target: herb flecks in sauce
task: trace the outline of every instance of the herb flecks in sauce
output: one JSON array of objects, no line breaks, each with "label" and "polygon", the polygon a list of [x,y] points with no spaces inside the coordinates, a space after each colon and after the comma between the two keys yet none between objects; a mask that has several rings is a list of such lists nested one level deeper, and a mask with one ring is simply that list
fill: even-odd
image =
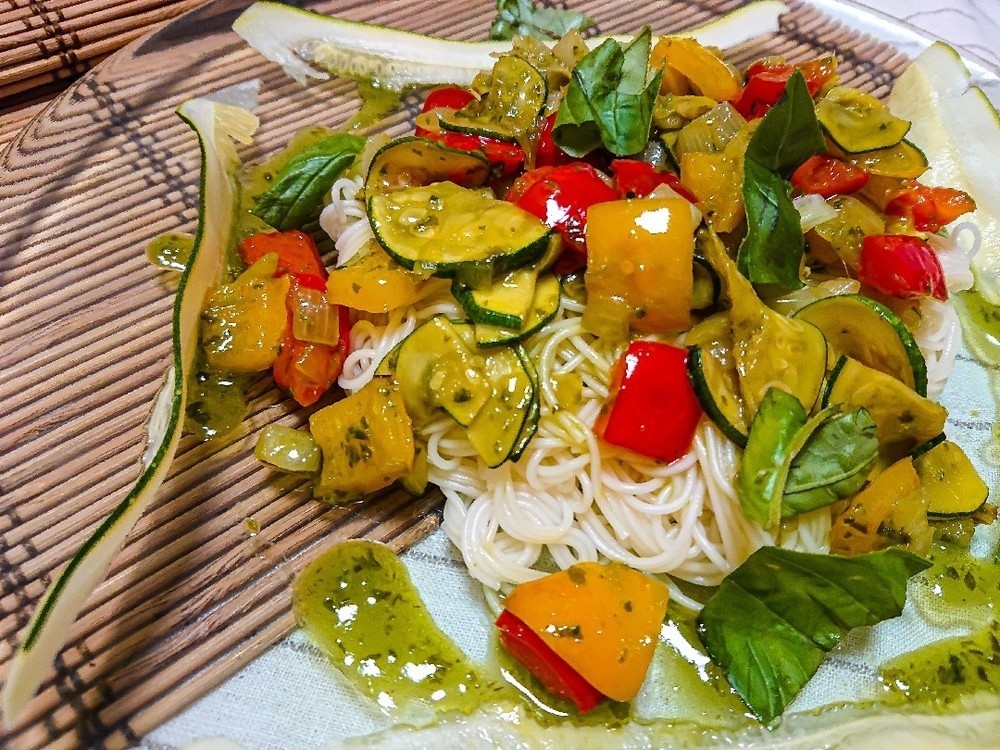
[{"label": "herb flecks in sauce", "polygon": [[194,236],[188,233],[170,232],[155,237],[146,247],[146,256],[151,263],[163,269],[178,271],[184,271],[194,245]]},{"label": "herb flecks in sauce", "polygon": [[[977,292],[969,290],[953,296],[962,326],[963,339],[968,349],[978,361],[986,367],[995,402],[1000,405],[1000,308],[988,302]],[[994,466],[1000,466],[1000,424],[995,424],[993,430],[992,439],[982,448],[981,457]]]},{"label": "herb flecks in sauce", "polygon": [[441,632],[422,603],[402,562],[386,546],[362,540],[353,540],[337,544],[314,561],[298,577],[293,586],[293,608],[299,623],[339,670],[363,693],[375,701],[385,713],[396,718],[415,718],[432,711],[471,710],[489,698],[490,687],[476,666]]}]

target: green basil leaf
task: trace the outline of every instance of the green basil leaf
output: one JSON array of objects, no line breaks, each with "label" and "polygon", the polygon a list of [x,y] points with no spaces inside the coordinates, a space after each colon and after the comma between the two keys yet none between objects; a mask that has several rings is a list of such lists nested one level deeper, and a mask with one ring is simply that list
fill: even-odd
[{"label": "green basil leaf", "polygon": [[757,162],[747,159],[744,165],[743,192],[747,223],[747,233],[739,248],[737,262],[740,272],[755,284],[774,284],[785,290],[797,289],[803,285],[799,275],[799,268],[804,249],[804,241],[799,214],[792,201],[790,183],[778,174]]},{"label": "green basil leaf", "polygon": [[786,178],[810,156],[825,151],[825,140],[803,75],[797,70],[789,80],[783,99],[768,111],[748,143],[745,157],[743,189],[748,232],[738,251],[738,264],[741,272],[755,284],[776,284],[785,291],[800,288],[799,268],[804,249],[799,213],[792,202],[790,184]]},{"label": "green basil leaf", "polygon": [[783,496],[795,439],[807,419],[806,411],[796,397],[778,388],[770,388],[764,396],[751,424],[737,479],[737,494],[744,512],[748,518],[757,521],[764,529],[775,527],[780,520]]},{"label": "green basil leaf", "polygon": [[816,116],[814,104],[801,71],[796,71],[789,80],[783,99],[766,113],[750,140],[746,150],[746,158],[786,178],[808,158],[825,150],[825,140],[822,129]]},{"label": "green basil leaf", "polygon": [[567,33],[574,30],[581,31],[593,25],[594,21],[585,14],[561,8],[552,8],[540,7],[529,0],[497,0],[497,15],[491,26],[490,38],[496,40],[509,40],[519,35],[543,39],[558,39]]},{"label": "green basil leaf", "polygon": [[292,158],[279,171],[270,187],[256,199],[250,212],[279,231],[295,228],[300,228],[317,214],[326,195],[334,183],[353,162],[364,143],[364,138],[345,134],[338,134],[317,141]]},{"label": "green basil leaf", "polygon": [[875,425],[868,412],[860,406],[847,412],[836,406],[823,411],[813,419],[821,419],[817,428],[805,436],[804,444],[791,461],[782,499],[782,518],[787,517],[825,506],[840,499],[854,495],[865,484],[868,475],[878,456],[878,442]]},{"label": "green basil leaf", "polygon": [[615,155],[624,156],[637,153],[644,149],[649,138],[653,106],[659,90],[662,69],[649,78],[648,64],[651,45],[651,30],[647,27],[625,47],[610,38],[585,56],[574,68],[565,98],[558,111],[553,130],[553,139],[562,149],[573,156],[581,157],[602,145]]},{"label": "green basil leaf", "polygon": [[847,558],[766,547],[757,551],[721,583],[698,617],[700,639],[713,660],[726,670],[731,684],[750,709],[766,724],[771,725],[816,671],[825,656],[849,630],[898,616],[903,610],[907,579],[930,566],[929,562],[909,552],[895,548]]}]

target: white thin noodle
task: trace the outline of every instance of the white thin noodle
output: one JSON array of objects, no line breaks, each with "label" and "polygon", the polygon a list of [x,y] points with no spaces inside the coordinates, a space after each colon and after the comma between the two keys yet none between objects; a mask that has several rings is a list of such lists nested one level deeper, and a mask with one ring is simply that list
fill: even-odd
[{"label": "white thin noodle", "polygon": [[[519,461],[489,469],[476,454],[461,426],[445,416],[420,430],[428,445],[429,478],[445,494],[444,530],[460,551],[471,575],[493,590],[540,577],[551,562],[563,569],[579,561],[616,560],[643,571],[668,574],[699,585],[716,585],[758,547],[772,545],[813,552],[827,552],[831,518],[829,509],[820,509],[784,523],[776,532],[765,531],[743,515],[733,486],[741,452],[705,417],[699,425],[690,452],[667,466],[599,442],[590,429],[607,394],[609,372],[619,353],[582,329],[579,305],[565,298],[559,315],[527,344],[539,373],[541,409],[538,431]],[[418,304],[383,315],[365,315],[352,327],[352,350],[338,384],[352,393],[367,383],[386,354],[424,320],[437,313],[460,314],[446,283],[431,284]],[[928,324],[917,333],[928,358],[934,384],[954,359],[947,306],[928,305]],[[571,376],[582,384],[579,400],[571,405],[559,402],[556,383]],[[339,192],[334,201],[349,202]]]}]

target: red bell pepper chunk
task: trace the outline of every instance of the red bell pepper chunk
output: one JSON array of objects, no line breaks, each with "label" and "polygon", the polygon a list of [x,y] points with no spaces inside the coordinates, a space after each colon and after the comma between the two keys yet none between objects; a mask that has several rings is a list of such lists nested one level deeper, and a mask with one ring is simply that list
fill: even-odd
[{"label": "red bell pepper chunk", "polygon": [[299,288],[307,288],[326,292],[326,280],[318,275],[291,275],[291,285],[286,301],[288,321],[280,350],[273,366],[273,378],[279,386],[289,391],[300,406],[310,406],[332,387],[342,371],[344,362],[349,350],[351,323],[349,310],[343,306],[337,306],[339,336],[337,345],[331,345],[298,340],[294,337],[292,320],[296,310],[296,300]]},{"label": "red bell pepper chunk", "polygon": [[815,96],[826,82],[836,74],[836,60],[832,55],[793,65],[780,58],[770,58],[754,62],[747,70],[747,80],[743,89],[731,102],[740,114],[749,119],[762,117],[784,94],[788,80],[797,69],[802,72],[811,96]]},{"label": "red bell pepper chunk", "polygon": [[500,641],[505,649],[538,679],[546,690],[553,695],[573,702],[581,713],[588,712],[607,699],[559,656],[526,624],[505,609],[496,620]]},{"label": "red bell pepper chunk", "polygon": [[546,119],[536,141],[535,167],[548,166],[557,166],[570,163],[575,159],[561,149],[554,141],[552,135],[556,114],[552,113]]},{"label": "red bell pepper chunk", "polygon": [[699,199],[683,186],[678,176],[672,172],[658,170],[649,163],[633,159],[614,159],[610,165],[618,195],[622,198],[644,197],[652,193],[655,188],[661,185],[667,186],[692,203],[697,203]]},{"label": "red bell pepper chunk", "polygon": [[288,230],[280,232],[258,233],[246,238],[241,242],[238,250],[241,258],[245,265],[249,266],[267,254],[275,252],[278,256],[277,275],[292,274],[311,274],[325,278],[327,273],[321,257],[313,240],[309,235],[297,230]]},{"label": "red bell pepper chunk", "polygon": [[858,277],[862,283],[892,297],[903,298],[930,295],[941,300],[946,300],[948,296],[945,277],[939,259],[931,246],[919,237],[908,235],[869,235],[864,238],[859,260]]},{"label": "red bell pepper chunk", "polygon": [[581,161],[565,165],[540,167],[525,173],[514,182],[506,195],[507,199],[540,219],[548,226],[558,231],[566,245],[585,257],[586,251],[585,233],[587,208],[592,204],[617,200],[619,195],[605,181],[593,167]]},{"label": "red bell pepper chunk", "polygon": [[475,95],[467,89],[456,87],[443,87],[430,91],[422,106],[421,113],[425,113],[435,109],[448,109],[457,110],[462,108],[475,99]]},{"label": "red bell pepper chunk", "polygon": [[817,194],[825,198],[853,193],[863,188],[870,178],[868,173],[853,165],[825,154],[811,156],[791,174],[791,183],[800,193]]},{"label": "red bell pepper chunk", "polygon": [[440,142],[452,149],[471,152],[476,151],[482,151],[497,177],[508,177],[520,171],[525,161],[525,155],[522,147],[518,144],[488,137],[449,131],[423,131],[422,137]]},{"label": "red bell pepper chunk", "polygon": [[964,191],[947,187],[933,187],[914,182],[908,189],[889,200],[884,211],[888,215],[909,218],[917,231],[936,232],[962,215],[976,209],[976,202]]},{"label": "red bell pepper chunk", "polygon": [[603,407],[593,428],[595,433],[606,442],[667,463],[683,456],[690,448],[702,411],[701,407],[687,374],[687,349],[653,341],[641,340],[632,342],[612,369],[608,400]]}]

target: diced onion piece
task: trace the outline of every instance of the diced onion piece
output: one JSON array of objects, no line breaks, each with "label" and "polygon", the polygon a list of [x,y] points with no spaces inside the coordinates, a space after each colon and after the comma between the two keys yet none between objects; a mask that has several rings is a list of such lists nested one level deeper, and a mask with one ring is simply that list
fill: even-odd
[{"label": "diced onion piece", "polygon": [[339,308],[328,303],[323,291],[306,288],[299,288],[295,300],[293,319],[293,336],[300,341],[336,346],[339,341]]},{"label": "diced onion piece", "polygon": [[679,133],[675,149],[678,155],[695,152],[717,152],[723,150],[729,142],[745,126],[746,121],[729,102],[722,102],[681,129]]},{"label": "diced onion piece", "polygon": [[803,233],[807,232],[819,225],[837,218],[837,212],[821,195],[809,193],[793,198],[793,203],[800,216],[800,222]]},{"label": "diced onion piece", "polygon": [[321,464],[321,456],[319,447],[308,432],[303,431],[280,425],[272,424],[264,427],[254,449],[254,455],[261,461],[279,470],[289,472],[318,472]]}]

